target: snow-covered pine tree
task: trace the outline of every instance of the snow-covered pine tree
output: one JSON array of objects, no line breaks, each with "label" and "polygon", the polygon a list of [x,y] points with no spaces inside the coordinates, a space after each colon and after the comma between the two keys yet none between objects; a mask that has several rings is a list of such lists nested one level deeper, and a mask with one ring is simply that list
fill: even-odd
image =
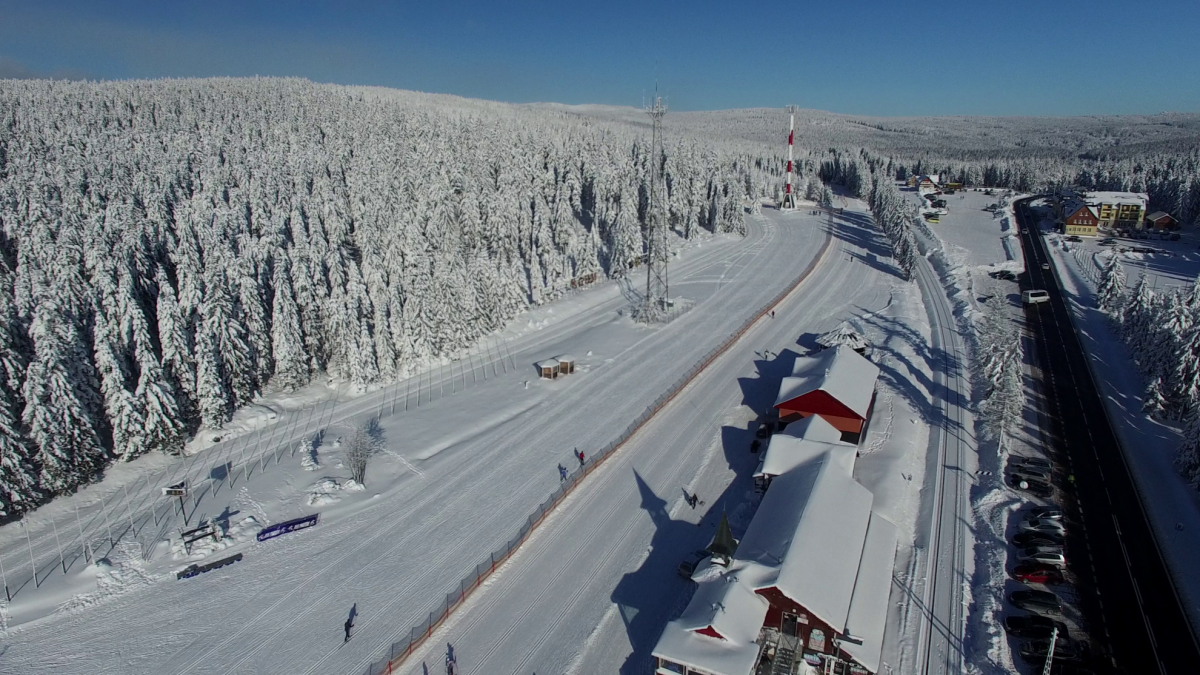
[{"label": "snow-covered pine tree", "polygon": [[1126,275],[1117,255],[1113,254],[1107,260],[1102,271],[1096,294],[1097,307],[1114,319],[1119,325],[1122,320],[1125,304],[1125,295]]},{"label": "snow-covered pine tree", "polygon": [[1178,470],[1189,482],[1193,488],[1200,490],[1200,410],[1193,410],[1187,419],[1183,429],[1183,440],[1177,451],[1175,463]]}]

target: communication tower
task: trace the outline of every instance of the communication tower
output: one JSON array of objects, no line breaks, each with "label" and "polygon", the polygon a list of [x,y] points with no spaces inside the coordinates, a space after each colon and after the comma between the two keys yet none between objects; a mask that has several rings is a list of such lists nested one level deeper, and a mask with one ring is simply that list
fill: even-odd
[{"label": "communication tower", "polygon": [[795,196],[794,196],[792,183],[793,169],[793,149],[795,106],[788,106],[788,110],[790,116],[788,142],[788,152],[786,169],[787,173],[786,181],[785,192],[780,208],[786,210],[792,210],[796,208]]},{"label": "communication tower", "polygon": [[647,278],[646,293],[641,311],[642,319],[646,321],[664,320],[670,307],[668,277],[668,262],[669,256],[667,232],[667,219],[664,212],[665,184],[662,171],[663,165],[662,119],[667,109],[661,98],[656,94],[651,105],[644,109],[653,122],[653,132],[650,162],[651,166],[651,178],[647,216],[646,252]]}]

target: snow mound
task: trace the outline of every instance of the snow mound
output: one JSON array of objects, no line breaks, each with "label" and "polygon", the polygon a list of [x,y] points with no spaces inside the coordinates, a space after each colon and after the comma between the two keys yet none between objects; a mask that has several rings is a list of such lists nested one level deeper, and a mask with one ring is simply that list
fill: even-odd
[{"label": "snow mound", "polygon": [[254,539],[262,527],[258,520],[253,516],[248,516],[234,523],[218,520],[209,522],[215,529],[215,536],[202,539],[185,546],[183,540],[177,538],[172,540],[170,549],[171,559],[194,561],[203,559],[240,543]]},{"label": "snow mound", "polygon": [[323,478],[308,489],[307,503],[311,506],[321,506],[339,502],[342,498],[336,494],[342,491],[356,492],[365,490],[365,486],[351,479],[340,482],[332,478]]},{"label": "snow mound", "polygon": [[75,614],[137,588],[148,586],[159,579],[145,569],[141,556],[140,549],[136,542],[120,541],[108,557],[98,559],[82,571],[84,575],[96,575],[96,590],[74,595],[59,605],[55,610],[55,614]]}]

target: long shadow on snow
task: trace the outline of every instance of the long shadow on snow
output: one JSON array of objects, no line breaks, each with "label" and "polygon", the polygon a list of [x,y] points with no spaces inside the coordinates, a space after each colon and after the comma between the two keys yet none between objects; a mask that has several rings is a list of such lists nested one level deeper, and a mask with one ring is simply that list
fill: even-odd
[{"label": "long shadow on snow", "polygon": [[[746,493],[753,490],[753,472],[759,456],[748,451],[754,433],[751,429],[725,426],[721,430],[721,441],[728,465],[737,475],[720,496],[698,495],[705,501],[703,517],[698,524],[671,518],[668,511],[670,503],[659,495],[635,470],[634,475],[642,501],[641,506],[649,515],[656,528],[646,558],[638,568],[626,574],[612,592],[611,601],[616,604],[626,628],[632,651],[620,670],[621,675],[639,675],[650,671],[651,653],[667,622],[680,614],[690,600],[695,588],[693,582],[680,578],[677,573],[678,564],[691,552],[708,546],[723,511],[733,512],[744,501],[749,501],[751,508],[757,505],[757,500],[746,500]],[[734,536],[740,538],[744,526],[730,517]],[[660,488],[664,495],[676,495],[680,486],[671,485]]]}]

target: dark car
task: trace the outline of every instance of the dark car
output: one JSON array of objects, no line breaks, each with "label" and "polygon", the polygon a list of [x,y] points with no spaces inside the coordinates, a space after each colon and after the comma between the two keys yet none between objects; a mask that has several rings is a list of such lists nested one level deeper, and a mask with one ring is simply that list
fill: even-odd
[{"label": "dark car", "polygon": [[751,453],[757,453],[761,446],[761,441],[757,438],[751,441],[750,448]]},{"label": "dark car", "polygon": [[1075,235],[1071,235],[1064,237],[1065,241],[1078,243],[1082,241],[1082,239]]},{"label": "dark car", "polygon": [[1026,492],[1035,496],[1048,497],[1054,492],[1050,484],[1038,479],[1011,473],[1008,477],[1008,484],[1012,487]]},{"label": "dark car", "polygon": [[1012,544],[1018,548],[1022,549],[1042,545],[1049,545],[1062,546],[1064,543],[1062,535],[1051,532],[1039,532],[1026,531],[1018,533],[1012,537]]},{"label": "dark car", "polygon": [[1039,457],[1026,456],[1022,455],[1011,455],[1009,458],[1009,465],[1015,467],[1026,467],[1039,468],[1048,471],[1052,470],[1054,465],[1050,460]]},{"label": "dark car", "polygon": [[1013,570],[1013,578],[1024,583],[1054,584],[1062,582],[1063,578],[1061,571],[1054,567],[1048,565],[1034,564],[1020,564]]},{"label": "dark car", "polygon": [[1038,615],[1014,615],[1004,619],[1004,629],[1015,637],[1036,639],[1050,636],[1053,629],[1057,626],[1060,636],[1067,636],[1067,626],[1060,621]]},{"label": "dark car", "polygon": [[[1049,648],[1049,639],[1028,641],[1022,644],[1019,651],[1022,660],[1031,664],[1044,664]],[[1059,639],[1055,641],[1054,662],[1073,662],[1082,660],[1082,651],[1076,642],[1068,639]]]},{"label": "dark car", "polygon": [[990,277],[996,279],[1010,281],[1016,281],[1017,279],[1016,275],[1011,270],[999,270],[988,273]]},{"label": "dark car", "polygon": [[1051,591],[1031,590],[1021,590],[1010,593],[1009,598],[1010,603],[1016,607],[1031,611],[1053,612],[1057,613],[1062,611],[1062,601]]},{"label": "dark car", "polygon": [[691,554],[680,563],[677,569],[677,573],[682,577],[689,580],[701,562],[710,555],[708,551],[702,549],[696,551]]},{"label": "dark car", "polygon": [[772,425],[768,422],[762,422],[759,426],[756,432],[756,437],[760,439],[764,439],[770,436],[772,429]]},{"label": "dark car", "polygon": [[1036,507],[1029,510],[1026,514],[1026,519],[1046,519],[1063,520],[1063,515],[1060,508],[1052,506],[1045,507]]}]

